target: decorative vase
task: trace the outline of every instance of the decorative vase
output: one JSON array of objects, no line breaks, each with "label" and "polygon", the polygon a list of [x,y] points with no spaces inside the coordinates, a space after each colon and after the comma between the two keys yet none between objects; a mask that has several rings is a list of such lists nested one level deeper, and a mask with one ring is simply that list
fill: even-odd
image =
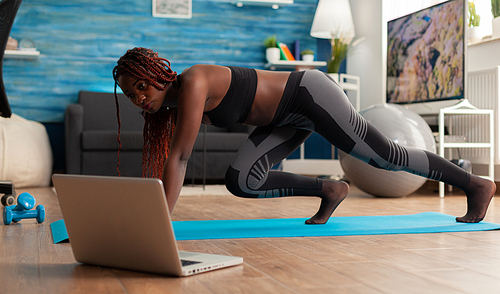
[{"label": "decorative vase", "polygon": [[267,48],[266,51],[266,58],[269,63],[272,63],[280,60],[280,49],[278,48]]},{"label": "decorative vase", "polygon": [[312,54],[305,54],[301,56],[303,61],[306,62],[313,62],[314,60],[314,55]]},{"label": "decorative vase", "polygon": [[327,67],[327,72],[330,73],[338,73],[343,60],[343,59],[338,58],[334,58],[334,59],[328,62]]},{"label": "decorative vase", "polygon": [[338,85],[339,81],[339,74],[337,73],[328,73],[328,74]]},{"label": "decorative vase", "polygon": [[471,43],[475,43],[481,41],[483,36],[481,35],[479,27],[468,27],[468,39]]},{"label": "decorative vase", "polygon": [[493,39],[498,38],[500,38],[500,17],[497,17],[493,19],[492,24],[492,37]]}]

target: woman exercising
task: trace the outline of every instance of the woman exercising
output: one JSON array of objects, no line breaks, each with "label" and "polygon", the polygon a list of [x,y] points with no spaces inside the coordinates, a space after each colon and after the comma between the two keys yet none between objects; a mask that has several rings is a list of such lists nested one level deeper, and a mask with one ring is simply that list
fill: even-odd
[{"label": "woman exercising", "polygon": [[327,75],[317,70],[297,72],[278,72],[212,65],[195,65],[185,70],[179,75],[171,69],[170,62],[148,48],[133,48],[121,57],[113,71],[118,120],[120,129],[119,107],[116,92],[117,84],[134,104],[142,109],[145,118],[144,135],[143,168],[144,176],[163,179],[169,210],[173,210],[183,184],[188,160],[191,154],[201,123],[210,124],[219,127],[229,127],[238,122],[257,127],[241,147],[227,171],[225,181],[228,190],[236,196],[252,198],[298,196],[313,196],[321,198],[321,204],[317,213],[305,222],[309,224],[324,224],[349,192],[349,185],[342,181],[323,180],[270,169],[289,155],[304,142],[312,132],[316,132],[343,151],[376,167],[395,171],[402,170],[443,182],[463,190],[467,196],[467,214],[455,219],[460,222],[480,222],[484,218],[490,201],[496,190],[493,182],[469,173],[438,155],[420,149],[401,146],[390,140],[355,111],[342,89]]}]

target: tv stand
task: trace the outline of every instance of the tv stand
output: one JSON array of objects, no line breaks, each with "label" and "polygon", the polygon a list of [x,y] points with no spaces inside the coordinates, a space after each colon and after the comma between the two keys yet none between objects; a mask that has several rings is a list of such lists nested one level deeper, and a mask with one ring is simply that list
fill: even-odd
[{"label": "tv stand", "polygon": [[[494,111],[491,109],[479,109],[471,104],[467,99],[465,99],[455,105],[440,109],[438,118],[439,130],[439,155],[445,159],[445,148],[489,148],[488,175],[484,177],[494,181]],[[453,115],[489,115],[489,142],[445,142],[445,117]],[[445,193],[444,184],[443,182],[439,182],[439,195],[442,199]],[[450,122],[449,128],[450,136],[452,133],[451,120]]]}]

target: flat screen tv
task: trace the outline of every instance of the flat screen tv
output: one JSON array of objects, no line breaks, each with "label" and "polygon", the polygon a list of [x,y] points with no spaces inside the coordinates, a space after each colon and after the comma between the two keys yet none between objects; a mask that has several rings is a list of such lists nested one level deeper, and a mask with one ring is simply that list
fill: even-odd
[{"label": "flat screen tv", "polygon": [[465,98],[466,51],[466,4],[466,0],[451,0],[433,6],[390,21],[388,22],[387,37],[387,86],[386,99],[387,103],[394,103],[403,104]]}]

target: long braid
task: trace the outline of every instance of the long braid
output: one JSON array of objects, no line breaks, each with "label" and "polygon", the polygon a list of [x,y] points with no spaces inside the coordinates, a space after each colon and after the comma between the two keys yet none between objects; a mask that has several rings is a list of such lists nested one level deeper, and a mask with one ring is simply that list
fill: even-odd
[{"label": "long braid", "polygon": [[[118,139],[119,145],[117,170],[120,176],[119,166],[120,162],[119,158],[121,146],[120,134],[121,132],[121,125],[118,100],[116,89],[118,85],[118,77],[123,74],[129,74],[141,80],[146,80],[152,85],[159,90],[165,90],[169,83],[175,80],[177,73],[171,69],[170,62],[166,59],[158,57],[158,53],[146,48],[135,48],[130,50],[118,60],[118,64],[113,70],[113,77],[115,81],[115,100],[117,107],[118,131]],[[170,150],[170,145],[175,125],[177,114],[176,109],[161,108],[154,115],[143,111],[145,122],[143,132],[144,143],[142,156],[143,160],[142,168],[144,177],[152,177],[161,178],[163,173],[163,167]]]},{"label": "long braid", "polygon": [[171,144],[171,140],[175,127],[175,123],[177,115],[177,111],[174,109],[161,108],[154,116],[143,111],[145,122],[143,131],[144,143],[142,156],[143,162],[143,177],[154,177],[161,178],[162,176],[164,163],[170,151]]},{"label": "long braid", "polygon": [[119,169],[120,163],[120,152],[122,145],[120,135],[121,137],[121,124],[120,111],[118,99],[116,89],[117,91],[117,82],[115,81],[114,93],[115,97],[116,113],[117,117],[118,129],[118,133],[117,140],[119,144],[119,147],[117,153],[117,167],[118,176],[121,176],[121,173]]}]

